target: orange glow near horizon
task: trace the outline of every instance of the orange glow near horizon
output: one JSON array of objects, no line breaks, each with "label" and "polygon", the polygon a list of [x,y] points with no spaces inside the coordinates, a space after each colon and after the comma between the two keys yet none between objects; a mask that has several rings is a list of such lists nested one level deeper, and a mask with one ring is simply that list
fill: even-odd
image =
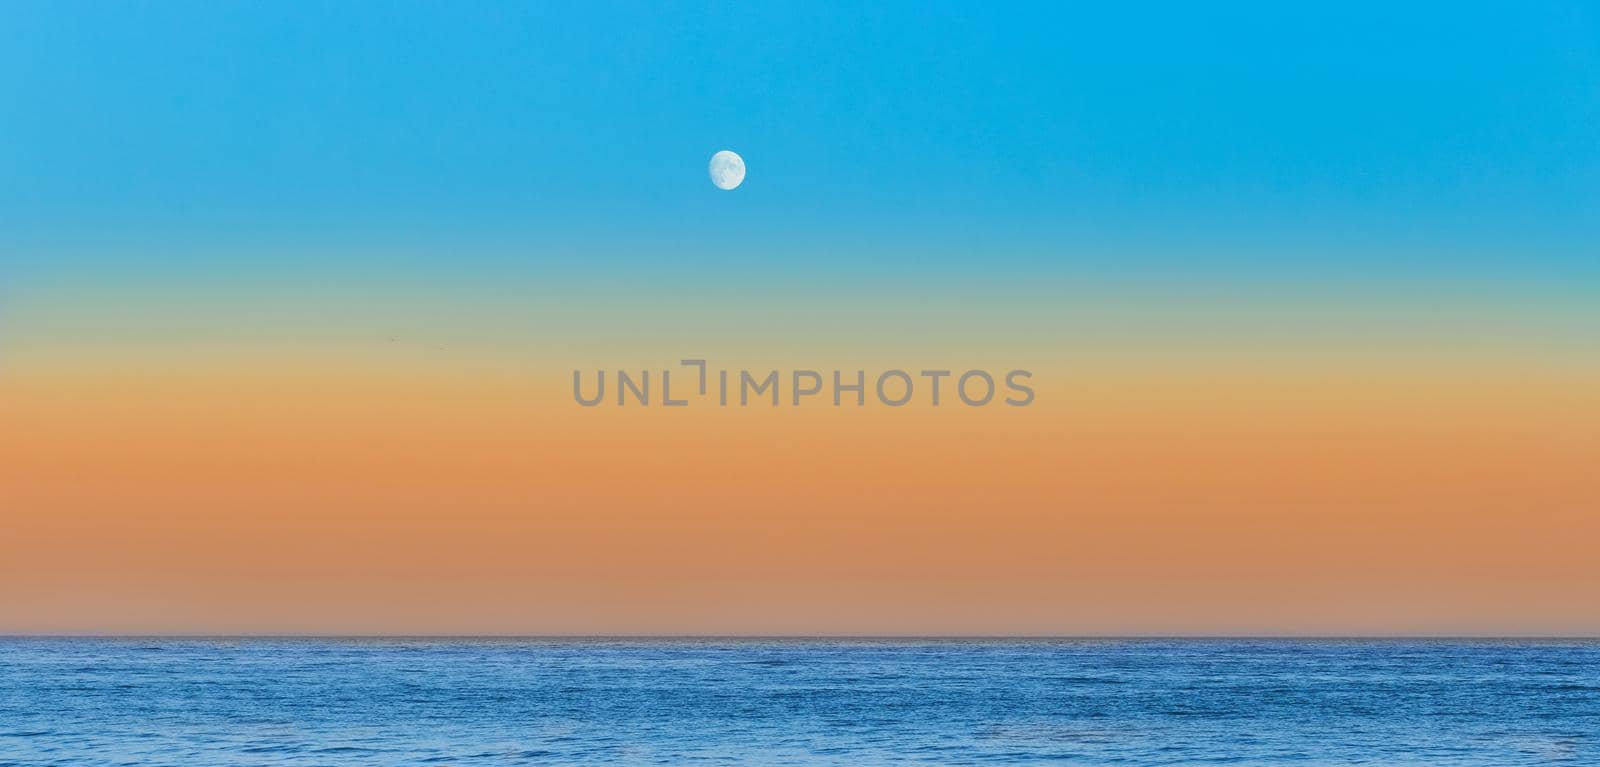
[{"label": "orange glow near horizon", "polygon": [[548,367],[491,375],[365,368],[177,370],[140,375],[37,366],[0,377],[0,500],[8,510],[0,543],[0,632],[709,634],[1596,633],[1600,567],[1592,546],[1600,537],[1600,377],[1570,370],[1472,375],[1421,365],[1360,374],[1304,367],[1222,373],[1169,363],[1035,370],[1038,403],[1024,409],[942,407],[580,408],[569,399],[570,371]]}]

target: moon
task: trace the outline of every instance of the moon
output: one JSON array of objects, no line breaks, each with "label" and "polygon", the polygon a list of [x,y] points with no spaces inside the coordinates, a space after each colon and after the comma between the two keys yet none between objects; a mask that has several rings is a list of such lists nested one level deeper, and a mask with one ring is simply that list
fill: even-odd
[{"label": "moon", "polygon": [[745,164],[741,156],[734,152],[727,150],[723,150],[715,153],[711,158],[709,165],[709,173],[712,183],[720,189],[725,190],[732,190],[739,186],[745,178],[746,170]]}]

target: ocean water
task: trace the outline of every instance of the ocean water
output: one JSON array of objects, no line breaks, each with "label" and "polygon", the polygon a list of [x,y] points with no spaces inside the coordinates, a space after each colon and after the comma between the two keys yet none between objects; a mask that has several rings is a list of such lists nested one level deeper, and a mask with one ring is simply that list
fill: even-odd
[{"label": "ocean water", "polygon": [[1086,640],[1082,641],[710,640],[0,639],[0,765],[50,765],[706,765],[1071,764],[1094,765],[1600,765],[1600,643],[1553,641]]}]

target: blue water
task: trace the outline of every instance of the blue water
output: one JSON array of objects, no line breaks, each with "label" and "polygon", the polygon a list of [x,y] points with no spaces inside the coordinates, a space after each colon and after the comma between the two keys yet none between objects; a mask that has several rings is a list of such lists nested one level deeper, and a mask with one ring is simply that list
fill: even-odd
[{"label": "blue water", "polygon": [[912,641],[310,640],[0,639],[0,765],[646,765],[1118,764],[1341,765],[1600,765],[1600,643],[1465,641]]}]

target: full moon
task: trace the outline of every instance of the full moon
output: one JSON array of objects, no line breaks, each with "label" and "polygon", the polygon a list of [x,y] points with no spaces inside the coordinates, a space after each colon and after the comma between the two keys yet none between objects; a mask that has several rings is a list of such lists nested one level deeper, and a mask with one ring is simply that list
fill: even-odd
[{"label": "full moon", "polygon": [[712,183],[719,188],[725,190],[731,190],[739,186],[745,178],[746,171],[745,164],[741,156],[734,152],[727,150],[715,152],[709,163],[709,172]]}]

